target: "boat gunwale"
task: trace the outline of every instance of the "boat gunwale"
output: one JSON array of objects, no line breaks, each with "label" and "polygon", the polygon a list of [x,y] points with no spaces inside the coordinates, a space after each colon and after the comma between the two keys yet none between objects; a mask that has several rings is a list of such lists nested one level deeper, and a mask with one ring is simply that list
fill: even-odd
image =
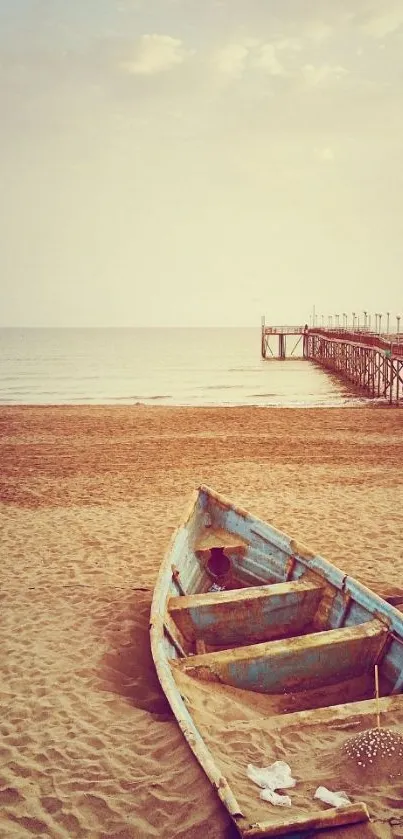
[{"label": "boat gunwale", "polygon": [[150,616],[150,630],[151,650],[154,663],[161,686],[182,732],[188,744],[233,820],[238,824],[240,819],[244,822],[245,828],[249,827],[249,823],[244,817],[240,806],[228,783],[215,762],[186,706],[172,674],[168,659],[162,652],[162,642],[164,634],[164,611],[168,598],[168,588],[164,589],[166,571],[171,562],[172,550],[178,537],[191,517],[196,507],[200,494],[200,488],[193,491],[190,501],[185,509],[184,517],[172,535],[159,570],[153,594]]}]

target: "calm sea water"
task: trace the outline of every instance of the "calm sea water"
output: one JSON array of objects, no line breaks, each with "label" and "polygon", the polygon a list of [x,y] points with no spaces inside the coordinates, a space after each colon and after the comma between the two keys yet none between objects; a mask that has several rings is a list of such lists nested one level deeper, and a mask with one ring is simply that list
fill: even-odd
[{"label": "calm sea water", "polygon": [[[4,404],[122,404],[215,405],[310,406],[330,406],[349,405],[362,402],[327,373],[297,357],[298,347],[293,357],[284,361],[263,361],[260,357],[260,330],[251,328],[161,329],[0,329],[0,402]],[[296,338],[289,338],[287,353],[292,353]]]}]

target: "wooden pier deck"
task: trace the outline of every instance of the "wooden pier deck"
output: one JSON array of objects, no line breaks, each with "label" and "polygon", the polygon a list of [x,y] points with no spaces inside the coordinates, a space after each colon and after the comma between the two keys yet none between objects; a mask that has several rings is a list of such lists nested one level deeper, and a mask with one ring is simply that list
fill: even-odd
[{"label": "wooden pier deck", "polygon": [[[307,324],[295,326],[284,325],[278,326],[268,326],[262,319],[261,354],[265,360],[269,357],[283,359],[287,358],[287,336],[298,337],[290,354],[293,355],[297,347],[302,343],[302,357],[327,369],[360,390],[364,395],[374,398],[383,398],[392,405],[399,406],[403,401],[403,333],[375,333],[367,327],[350,328],[334,327],[312,327]],[[278,337],[278,355],[275,356],[269,341],[274,336]]]}]

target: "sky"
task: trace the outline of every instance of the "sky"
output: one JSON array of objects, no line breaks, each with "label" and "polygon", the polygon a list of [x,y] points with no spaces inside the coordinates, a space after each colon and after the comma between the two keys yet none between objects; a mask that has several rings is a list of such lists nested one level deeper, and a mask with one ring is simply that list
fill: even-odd
[{"label": "sky", "polygon": [[305,323],[314,306],[318,315],[365,310],[403,315],[403,0],[149,0],[0,0],[0,326],[254,326],[264,314],[268,323]]}]

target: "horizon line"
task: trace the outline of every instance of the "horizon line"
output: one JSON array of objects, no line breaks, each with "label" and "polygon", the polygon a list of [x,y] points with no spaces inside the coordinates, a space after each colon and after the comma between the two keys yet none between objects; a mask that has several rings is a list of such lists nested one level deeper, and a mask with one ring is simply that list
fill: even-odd
[{"label": "horizon line", "polygon": [[170,324],[152,325],[84,325],[73,324],[67,325],[17,325],[13,324],[3,325],[0,324],[0,329],[158,329],[242,329],[256,328],[261,329],[261,323],[257,322],[253,324],[220,324],[188,325],[178,324],[174,325]]}]

